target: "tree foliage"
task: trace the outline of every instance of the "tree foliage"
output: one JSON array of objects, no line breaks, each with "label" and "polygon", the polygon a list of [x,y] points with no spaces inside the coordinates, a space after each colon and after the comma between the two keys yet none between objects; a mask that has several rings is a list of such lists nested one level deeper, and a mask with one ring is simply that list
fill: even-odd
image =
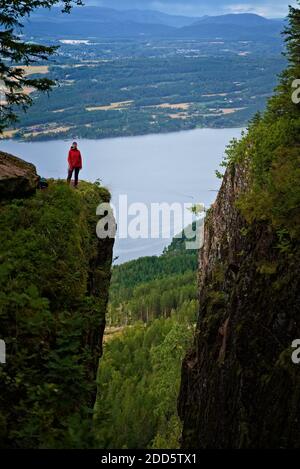
[{"label": "tree foliage", "polygon": [[257,116],[250,123],[248,131],[240,142],[234,141],[227,150],[227,159],[226,164],[233,165],[237,164],[244,165],[249,169],[249,186],[245,194],[241,195],[238,205],[248,222],[268,222],[278,234],[278,248],[286,250],[288,245],[300,241],[300,159],[299,155],[300,139],[300,106],[292,98],[294,90],[293,81],[300,79],[300,9],[290,7],[289,24],[285,32],[287,48],[286,55],[289,63],[287,68],[282,74],[274,95],[269,101],[265,113]]},{"label": "tree foliage", "polygon": [[187,301],[197,299],[197,281],[198,251],[186,249],[185,239],[183,235],[174,239],[161,256],[145,257],[114,267],[112,277],[108,318],[109,324],[116,325],[132,324],[136,321],[148,322],[160,317],[169,317],[173,311]]},{"label": "tree foliage", "polygon": [[107,337],[103,357],[100,361],[98,377],[98,394],[95,409],[94,430],[97,447],[105,448],[178,448],[181,426],[177,413],[177,400],[180,378],[181,362],[191,342],[198,309],[196,280],[197,276],[197,251],[186,250],[185,239],[176,237],[160,257],[146,257],[114,267],[108,317],[108,324],[119,327]]},{"label": "tree foliage", "polygon": [[41,60],[47,60],[49,56],[53,55],[56,48],[29,42],[22,40],[21,32],[24,25],[24,20],[28,17],[38,8],[50,8],[56,4],[62,4],[63,12],[69,13],[73,4],[82,5],[82,0],[76,0],[0,0],[0,91],[2,98],[0,105],[1,118],[0,125],[0,133],[6,127],[17,120],[16,108],[20,106],[26,109],[32,103],[32,99],[26,92],[26,88],[30,87],[36,90],[45,91],[49,91],[54,84],[54,82],[46,78],[40,78],[36,79],[28,78],[23,67],[37,62]]},{"label": "tree foliage", "polygon": [[158,319],[147,325],[137,323],[126,331],[119,337],[114,339],[107,343],[104,356],[100,363],[98,378],[98,394],[95,410],[94,428],[97,445],[102,448],[179,448],[179,439],[181,427],[177,413],[177,397],[179,389],[181,362],[191,342],[193,335],[193,328],[187,319],[185,315],[189,308],[196,309],[196,301],[194,305],[186,305],[177,311],[178,315],[168,319]]},{"label": "tree foliage", "polygon": [[[91,415],[96,392],[95,379],[101,348],[100,329],[104,324],[110,277],[110,259],[99,264],[98,240],[95,234],[96,208],[103,196],[107,202],[108,192],[94,185],[81,183],[79,191],[72,191],[65,183],[57,183],[25,200],[15,200],[0,204],[0,336],[7,344],[7,364],[0,367],[0,447],[29,448],[82,447],[91,445]],[[97,279],[97,295],[90,285],[91,279],[95,284]]]}]

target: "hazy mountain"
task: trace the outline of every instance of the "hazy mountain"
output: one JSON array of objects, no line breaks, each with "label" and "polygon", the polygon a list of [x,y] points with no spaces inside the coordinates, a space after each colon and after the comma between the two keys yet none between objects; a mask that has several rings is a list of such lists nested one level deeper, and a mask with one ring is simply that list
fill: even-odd
[{"label": "hazy mountain", "polygon": [[169,15],[161,12],[149,10],[126,10],[128,11],[118,12],[121,19],[147,24],[163,24],[168,26],[177,27],[182,27],[190,25],[194,23],[198,18],[192,17]]},{"label": "hazy mountain", "polygon": [[261,26],[269,24],[274,22],[274,20],[270,20],[256,14],[246,13],[241,14],[229,14],[217,16],[208,16],[202,17],[199,21],[195,21],[194,23],[203,24],[224,24],[237,25],[241,26],[243,25],[247,27],[257,26]]},{"label": "hazy mountain", "polygon": [[205,38],[209,39],[214,38],[220,38],[228,40],[257,40],[267,38],[275,38],[280,39],[280,34],[283,29],[283,20],[271,20],[255,14],[228,14],[230,15],[225,15],[210,17],[204,17],[189,26],[181,28],[177,32],[178,36],[186,37]]},{"label": "hazy mountain", "polygon": [[75,22],[79,21],[82,22],[119,23],[131,22],[145,24],[155,24],[176,27],[181,27],[190,25],[197,21],[197,18],[193,17],[170,15],[153,10],[116,10],[111,8],[93,7],[74,8],[73,9],[70,15],[63,15],[60,8],[54,8],[50,11],[44,10],[37,14],[33,15],[31,22],[43,21],[58,22]]},{"label": "hazy mountain", "polygon": [[107,8],[95,7],[85,7],[83,8],[74,8],[70,15],[62,14],[59,8],[55,8],[49,11],[42,11],[38,14],[33,15],[26,25],[25,31],[30,35],[35,35],[69,37],[139,37],[143,36],[150,37],[180,37],[213,39],[218,37],[227,40],[249,40],[270,37],[278,37],[283,28],[282,21],[272,20],[253,14],[232,14],[212,17],[192,18],[181,16],[174,16],[155,11],[130,10],[122,11]]},{"label": "hazy mountain", "polygon": [[33,22],[26,27],[25,31],[28,36],[39,36],[53,38],[94,38],[124,38],[147,37],[157,37],[161,38],[174,36],[177,29],[164,25],[158,25],[130,22],[118,22],[76,21],[54,22],[47,21]]},{"label": "hazy mountain", "polygon": [[163,12],[174,15],[187,15],[196,17],[200,17],[204,15],[220,15],[230,13],[256,13],[268,17],[285,17],[288,12],[288,5],[292,3],[293,7],[297,4],[297,0],[238,0],[234,1],[230,0],[84,0],[85,5],[99,5],[110,8],[127,10],[138,9],[153,10],[157,9]]}]

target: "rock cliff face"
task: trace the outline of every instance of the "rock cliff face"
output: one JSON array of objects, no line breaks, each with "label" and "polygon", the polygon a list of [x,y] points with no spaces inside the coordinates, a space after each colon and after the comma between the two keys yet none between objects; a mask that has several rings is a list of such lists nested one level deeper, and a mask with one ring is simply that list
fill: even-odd
[{"label": "rock cliff face", "polygon": [[179,413],[183,422],[182,448],[241,448],[300,447],[300,366],[292,363],[292,342],[300,337],[300,284],[299,249],[295,249],[292,255],[278,250],[278,240],[270,227],[265,222],[248,226],[234,203],[247,187],[247,171],[237,166],[232,166],[227,171],[217,199],[206,220],[204,246],[200,252],[199,279],[200,308],[195,341],[183,364],[181,390],[179,400]]},{"label": "rock cliff face", "polygon": [[23,197],[31,194],[36,190],[38,181],[38,176],[36,172],[36,168],[32,165],[16,157],[0,151],[0,200],[15,197]]}]

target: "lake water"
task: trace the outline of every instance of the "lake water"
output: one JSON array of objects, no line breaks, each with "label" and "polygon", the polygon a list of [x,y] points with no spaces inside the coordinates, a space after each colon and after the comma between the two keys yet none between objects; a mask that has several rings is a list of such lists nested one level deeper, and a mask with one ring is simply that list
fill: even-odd
[{"label": "lake water", "polygon": [[[215,177],[215,172],[223,158],[225,148],[231,139],[240,137],[241,129],[200,129],[175,133],[99,140],[78,140],[79,146],[83,156],[84,167],[80,177],[90,181],[101,179],[102,183],[112,191],[114,205],[118,208],[119,196],[125,194],[128,198],[128,205],[135,203],[144,203],[148,207],[153,203],[203,203],[207,207],[215,200],[216,192],[220,186],[220,181]],[[25,142],[5,141],[0,142],[0,149],[20,157],[36,165],[38,173],[46,178],[65,178],[67,170],[66,160],[70,142],[54,141],[29,143]],[[118,263],[144,256],[160,254],[165,246],[169,244],[169,239],[117,239],[114,255],[119,257]],[[175,221],[171,235],[175,234],[179,226]]]}]

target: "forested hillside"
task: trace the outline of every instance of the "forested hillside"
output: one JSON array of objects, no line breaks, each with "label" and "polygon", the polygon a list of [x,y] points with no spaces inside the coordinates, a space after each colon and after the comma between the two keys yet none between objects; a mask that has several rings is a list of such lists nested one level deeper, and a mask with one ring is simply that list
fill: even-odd
[{"label": "forested hillside", "polygon": [[186,250],[184,236],[173,240],[171,244],[160,257],[146,257],[114,267],[112,277],[108,318],[109,324],[118,325],[131,324],[136,321],[148,322],[159,317],[169,317],[172,311],[197,298],[196,288],[197,250]]},{"label": "forested hillside", "polygon": [[[178,448],[181,426],[177,413],[177,399],[179,390],[181,362],[192,341],[194,328],[193,323],[186,319],[189,314],[189,305],[185,305],[168,319],[157,319],[147,325],[142,323],[138,324],[126,329],[121,335],[112,339],[105,345],[103,358],[100,362],[98,378],[98,396],[95,410],[94,425],[97,448]],[[194,318],[197,307],[190,305],[190,311]]]},{"label": "forested hillside", "polygon": [[198,305],[197,296],[197,251],[185,250],[184,238],[174,240],[161,257],[143,258],[115,267],[113,271],[108,318],[108,325],[103,358],[100,362],[98,376],[98,395],[95,411],[95,437],[99,448],[178,448],[181,425],[177,415],[177,397],[179,390],[181,360],[192,342]]},{"label": "forested hillside", "polygon": [[[7,190],[8,201],[2,190],[0,206],[0,243],[1,247],[0,288],[0,337],[5,341],[7,350],[6,365],[0,367],[0,447],[5,448],[73,448],[93,445],[91,430],[92,423],[91,416],[96,394],[95,379],[99,358],[101,354],[111,269],[113,240],[98,240],[94,231],[97,221],[96,208],[101,201],[110,201],[110,195],[107,190],[96,185],[82,182],[79,190],[75,191],[63,182],[51,181],[48,190],[34,192],[32,185],[30,195],[20,195],[17,184],[24,193],[26,187],[23,169],[30,165],[0,153],[1,162],[9,160],[11,167],[6,179],[0,164],[1,179],[6,181],[6,188],[14,183],[15,195]],[[16,175],[15,180],[11,179],[14,170]]]},{"label": "forested hillside", "polygon": [[275,85],[277,76],[285,66],[285,60],[279,56],[282,46],[280,36],[274,44],[252,42],[246,43],[196,43],[191,46],[190,41],[168,42],[130,42],[97,44],[60,44],[60,54],[55,63],[43,69],[32,67],[28,72],[32,78],[46,77],[59,81],[60,86],[55,88],[49,96],[38,93],[32,95],[35,99],[29,114],[20,114],[21,122],[4,135],[30,140],[41,140],[63,138],[103,138],[168,132],[205,127],[215,128],[244,126],[257,110],[262,110]]}]

